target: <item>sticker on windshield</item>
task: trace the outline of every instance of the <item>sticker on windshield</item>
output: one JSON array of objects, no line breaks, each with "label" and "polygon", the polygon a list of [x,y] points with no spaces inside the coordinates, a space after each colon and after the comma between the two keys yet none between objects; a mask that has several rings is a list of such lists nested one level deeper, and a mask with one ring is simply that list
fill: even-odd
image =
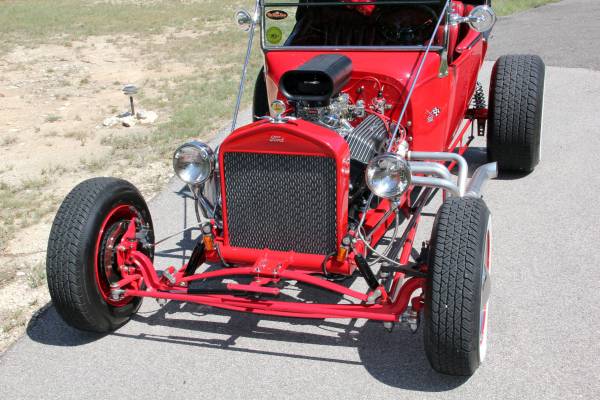
[{"label": "sticker on windshield", "polygon": [[271,19],[272,20],[282,20],[287,18],[288,17],[288,13],[282,10],[271,10],[266,13],[267,18]]},{"label": "sticker on windshield", "polygon": [[269,43],[274,44],[279,44],[281,41],[283,37],[283,33],[281,29],[277,27],[271,27],[267,30],[266,34],[266,38]]}]

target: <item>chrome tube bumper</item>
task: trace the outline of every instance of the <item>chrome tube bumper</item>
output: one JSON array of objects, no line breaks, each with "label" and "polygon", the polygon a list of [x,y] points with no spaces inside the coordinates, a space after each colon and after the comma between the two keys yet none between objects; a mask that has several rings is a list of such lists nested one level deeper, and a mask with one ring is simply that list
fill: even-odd
[{"label": "chrome tube bumper", "polygon": [[[411,170],[411,178],[413,186],[418,186],[438,188],[447,191],[453,196],[462,197],[481,197],[483,187],[488,180],[497,177],[497,163],[490,163],[482,165],[477,168],[470,181],[467,186],[468,165],[465,159],[460,155],[455,153],[433,152],[408,152],[406,157],[409,162]],[[456,183],[453,182],[451,173],[447,168],[438,161],[450,161],[455,162],[458,168],[457,179]]]}]

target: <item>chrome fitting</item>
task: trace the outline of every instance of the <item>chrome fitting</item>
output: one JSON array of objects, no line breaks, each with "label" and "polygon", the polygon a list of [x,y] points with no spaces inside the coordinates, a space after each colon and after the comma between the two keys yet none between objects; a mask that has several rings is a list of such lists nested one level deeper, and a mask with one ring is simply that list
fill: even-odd
[{"label": "chrome fitting", "polygon": [[124,295],[125,291],[124,289],[116,288],[113,287],[113,285],[111,285],[111,299],[114,301],[118,301],[122,299]]},{"label": "chrome fitting", "polygon": [[390,333],[392,332],[394,325],[394,323],[393,322],[389,322],[385,321],[387,322],[383,322],[383,325],[387,332],[388,331]]},{"label": "chrome fitting", "polygon": [[400,321],[402,323],[407,324],[412,333],[416,333],[419,327],[420,323],[420,318],[419,313],[414,310],[411,306],[408,306],[406,310],[402,315]]},{"label": "chrome fitting", "polygon": [[172,285],[174,285],[176,283],[176,279],[174,275],[169,272],[168,270],[164,270],[162,273],[162,276],[166,278],[170,283]]},{"label": "chrome fitting", "polygon": [[165,306],[167,304],[167,300],[162,298],[156,298],[156,301],[161,308]]}]

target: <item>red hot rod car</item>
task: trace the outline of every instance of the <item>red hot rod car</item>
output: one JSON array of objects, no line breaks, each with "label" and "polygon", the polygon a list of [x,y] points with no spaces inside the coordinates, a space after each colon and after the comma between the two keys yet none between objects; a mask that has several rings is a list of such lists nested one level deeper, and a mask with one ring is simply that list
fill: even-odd
[{"label": "red hot rod car", "polygon": [[[155,242],[151,215],[141,194],[127,181],[109,178],[91,179],[80,184],[65,198],[52,227],[47,256],[48,285],[55,307],[67,323],[79,329],[106,332],[121,327],[138,309],[143,297],[196,303],[230,310],[287,317],[316,318],[362,318],[382,322],[387,329],[402,320],[415,330],[422,319],[426,354],[434,369],[446,374],[471,375],[481,363],[486,353],[491,259],[491,218],[482,196],[482,185],[500,171],[530,172],[539,162],[545,64],[536,56],[504,56],[497,61],[492,72],[489,103],[477,79],[496,17],[487,1],[406,0],[370,1],[257,0],[254,14],[238,11],[236,21],[248,31],[249,42],[231,134],[215,149],[194,140],[179,147],[173,157],[174,171],[194,194],[200,234],[186,266],[157,271],[153,264]],[[254,88],[254,123],[234,129],[256,28],[260,27],[264,64]],[[439,193],[443,201],[435,219],[430,239],[416,252],[413,245],[424,207]],[[343,303],[304,302],[285,293],[288,286],[301,284],[332,292],[344,299]],[[468,166],[463,154],[476,135],[486,135],[489,163],[478,167],[468,180]],[[364,290],[349,287],[346,278],[362,278]],[[391,238],[385,247],[380,242],[386,234]]]}]

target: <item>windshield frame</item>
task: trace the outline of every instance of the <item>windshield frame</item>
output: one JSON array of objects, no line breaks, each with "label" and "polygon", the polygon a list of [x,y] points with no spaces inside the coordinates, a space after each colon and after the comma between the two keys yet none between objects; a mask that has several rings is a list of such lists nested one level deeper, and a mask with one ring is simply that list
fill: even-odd
[{"label": "windshield frame", "polygon": [[[266,7],[294,7],[299,5],[299,2],[272,1],[264,0],[259,0],[260,36],[261,49],[265,53],[273,51],[359,51],[396,52],[418,52],[425,51],[429,45],[395,46],[270,46],[266,40],[266,18],[265,13]],[[381,5],[383,2],[372,1],[368,1],[357,3],[353,3],[342,1],[327,1],[325,2],[313,2],[301,3],[302,7],[336,6],[353,5]],[[444,3],[439,0],[392,0],[384,2],[387,5],[413,5],[417,4],[428,5],[439,5]],[[440,45],[431,45],[430,52],[442,53],[446,47],[447,35],[444,35],[444,42]],[[440,19],[447,19],[448,14],[447,12],[440,15]],[[443,29],[447,30],[447,23],[439,25],[446,27]]]}]

